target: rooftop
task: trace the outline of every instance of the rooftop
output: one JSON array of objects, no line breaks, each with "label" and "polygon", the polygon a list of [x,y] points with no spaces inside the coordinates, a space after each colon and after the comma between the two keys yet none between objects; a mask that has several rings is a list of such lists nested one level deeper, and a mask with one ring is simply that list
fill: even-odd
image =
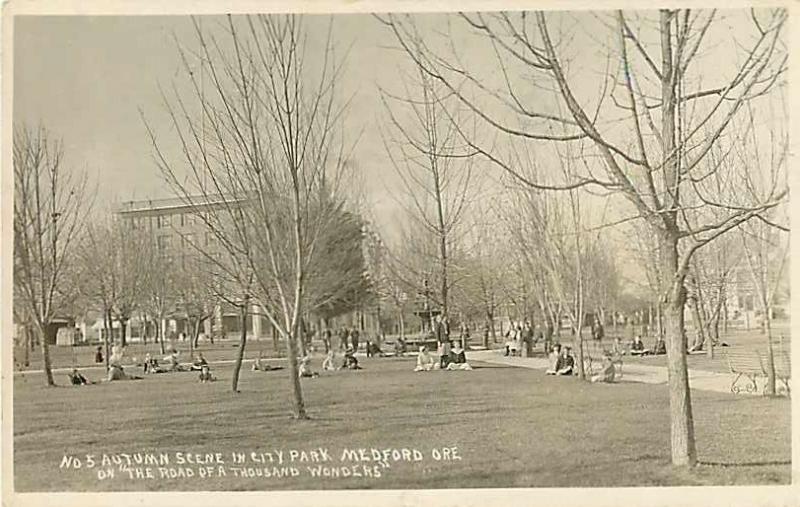
[{"label": "rooftop", "polygon": [[161,211],[185,208],[193,208],[228,203],[243,202],[243,197],[227,197],[220,194],[214,195],[201,195],[131,201],[127,201],[122,203],[114,209],[114,214],[122,214],[153,211]]}]

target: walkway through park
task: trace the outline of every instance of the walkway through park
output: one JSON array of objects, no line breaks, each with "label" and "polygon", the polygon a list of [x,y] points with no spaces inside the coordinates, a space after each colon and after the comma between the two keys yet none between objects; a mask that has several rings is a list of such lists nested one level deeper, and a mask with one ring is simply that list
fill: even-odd
[{"label": "walkway through park", "polygon": [[[544,372],[548,367],[548,360],[543,357],[526,357],[504,356],[501,349],[479,350],[472,349],[468,354],[468,360],[473,363],[477,362],[540,370]],[[667,384],[667,370],[666,366],[642,364],[638,361],[624,361],[620,382],[635,382],[653,384]],[[712,371],[689,367],[690,388],[721,393],[731,393],[732,374],[728,372]],[[103,370],[105,365],[84,365],[79,367],[82,371]],[[209,363],[213,365],[233,364],[235,360],[221,359],[212,360],[209,357]],[[25,371],[15,371],[14,375],[42,374],[42,369],[32,369]],[[58,367],[53,369],[54,373],[61,374],[71,371],[72,367]],[[270,361],[285,361],[285,358],[269,358]],[[248,365],[254,360],[246,358],[243,363]],[[416,355],[412,352],[409,356]],[[752,394],[760,394],[760,391]]]},{"label": "walkway through park", "polygon": [[[493,364],[499,364],[517,367],[545,370],[548,368],[548,359],[540,357],[522,357],[504,356],[500,350],[484,350],[469,352],[469,361],[474,362],[483,362]],[[620,382],[637,382],[655,384],[667,384],[667,367],[644,365],[635,363],[625,362],[623,366],[623,375]],[[690,387],[694,389],[727,393],[731,392],[730,387],[732,378],[730,373],[722,373],[693,369],[689,369]]]}]

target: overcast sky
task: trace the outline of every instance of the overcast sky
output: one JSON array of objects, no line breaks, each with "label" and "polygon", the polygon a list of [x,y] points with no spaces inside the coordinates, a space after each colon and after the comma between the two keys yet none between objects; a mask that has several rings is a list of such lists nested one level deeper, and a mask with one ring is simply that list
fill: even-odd
[{"label": "overcast sky", "polygon": [[[15,74],[14,118],[17,123],[42,124],[63,140],[68,163],[85,168],[96,177],[104,200],[120,201],[162,197],[170,193],[152,159],[151,146],[139,113],[140,107],[149,119],[164,120],[159,85],[169,89],[173,80],[180,80],[180,63],[173,35],[182,41],[191,41],[191,22],[189,17],[18,17],[15,29]],[[392,79],[399,55],[380,48],[390,42],[385,30],[369,16],[337,16],[335,31],[340,52],[351,46],[345,79],[341,89],[355,96],[349,115],[354,135],[363,130],[354,158],[365,174],[366,190],[378,207],[377,214],[386,214],[380,208],[388,203],[384,197],[386,177],[392,178],[374,123],[380,112],[377,87],[381,79]],[[205,18],[204,23],[213,26],[220,18]],[[164,121],[155,128],[167,127]]]},{"label": "overcast sky", "polygon": [[[16,124],[43,125],[63,140],[67,163],[86,170],[96,180],[100,193],[99,208],[106,209],[115,202],[163,197],[171,194],[152,159],[152,149],[139,113],[139,109],[163,131],[169,131],[159,93],[159,85],[166,87],[179,78],[180,64],[173,36],[184,42],[193,41],[190,17],[182,16],[16,17],[14,63],[14,120]],[[336,15],[334,23],[334,33],[338,50],[350,49],[345,76],[340,89],[355,96],[347,119],[351,135],[362,133],[353,157],[363,176],[362,181],[373,216],[383,228],[392,229],[399,218],[400,208],[389,194],[398,187],[398,180],[387,158],[378,128],[386,120],[380,105],[378,86],[397,91],[399,71],[408,68],[408,60],[399,52],[387,48],[397,46],[390,32],[370,15]],[[603,27],[598,17],[590,14],[551,16],[552,24],[567,28],[571,36],[571,69],[586,70],[590,79],[593,67],[603,72],[602,44],[596,37]],[[490,45],[462,36],[464,23],[455,25],[455,44],[462,55],[481,71],[497,74],[496,67],[478,65],[491,53]],[[328,17],[322,16],[308,21],[310,38],[320,37]],[[575,85],[577,93],[596,93],[598,80],[587,79]],[[420,16],[421,25],[444,27],[443,17]],[[732,47],[717,47],[714,57],[720,62],[719,51],[733,62],[737,57]],[[203,22],[212,26],[221,19],[205,17]],[[737,25],[722,23],[723,32]],[[569,31],[579,24],[581,30]]]},{"label": "overcast sky", "polygon": [[[56,136],[63,139],[67,163],[83,169],[95,178],[100,191],[97,209],[104,211],[115,202],[163,197],[171,194],[152,159],[152,149],[139,113],[140,108],[159,131],[170,131],[158,86],[169,88],[174,81],[184,82],[175,39],[190,46],[194,41],[191,18],[184,16],[48,16],[16,18],[14,73],[14,119],[17,124],[44,125]],[[402,208],[390,194],[399,190],[399,180],[387,157],[379,131],[386,118],[380,102],[379,87],[395,92],[400,92],[398,77],[402,71],[410,69],[407,57],[395,49],[397,45],[390,31],[370,15],[335,15],[333,29],[339,55],[349,48],[344,77],[340,89],[345,97],[352,95],[354,99],[348,114],[349,134],[352,139],[360,135],[352,158],[362,174],[362,182],[372,216],[385,228],[394,229]],[[491,57],[491,46],[461,36],[465,31],[462,23],[453,23],[454,44],[465,57],[476,63]],[[329,16],[315,16],[306,21],[310,38],[322,37]],[[419,18],[420,27],[444,30],[444,16],[426,15]],[[221,17],[202,17],[207,30],[221,21]],[[582,23],[597,23],[591,16],[582,16]],[[494,72],[488,66],[476,65],[478,71]],[[482,167],[483,172],[498,174],[489,167]],[[590,49],[583,56],[590,59],[595,53]],[[491,184],[491,178],[483,182],[487,189]]]}]

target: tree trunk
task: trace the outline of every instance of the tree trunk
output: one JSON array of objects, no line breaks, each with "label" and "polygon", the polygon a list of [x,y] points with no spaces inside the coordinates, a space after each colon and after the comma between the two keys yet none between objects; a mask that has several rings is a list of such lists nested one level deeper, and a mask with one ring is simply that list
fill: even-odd
[{"label": "tree trunk", "polygon": [[661,74],[662,132],[663,147],[662,172],[666,191],[662,201],[663,208],[671,211],[652,217],[651,231],[657,236],[661,279],[660,289],[664,304],[665,318],[670,411],[672,464],[678,466],[693,466],[696,462],[696,453],[690,392],[687,365],[684,319],[685,287],[685,262],[681,263],[679,253],[678,210],[681,206],[680,179],[683,139],[677,140],[678,130],[676,110],[680,100],[676,88],[682,70],[673,51],[672,40],[672,25],[676,11],[660,10],[660,30],[662,70]]},{"label": "tree trunk", "polygon": [[727,297],[723,302],[723,335],[727,335],[728,331],[729,311],[728,313]]},{"label": "tree trunk", "polygon": [[41,347],[46,383],[49,386],[55,386],[54,377],[53,378],[51,359],[49,349],[49,345],[47,341],[46,331],[46,327],[41,325],[37,325],[41,342]]},{"label": "tree trunk", "polygon": [[719,330],[719,324],[723,309],[725,294],[725,281],[723,280],[719,287],[717,294],[717,298],[715,302],[715,309],[709,331],[710,337],[708,341],[707,355],[710,359],[714,357],[714,346],[719,343],[720,339]]},{"label": "tree trunk", "polygon": [[673,465],[686,465],[693,466],[696,461],[696,453],[693,426],[693,421],[686,356],[686,345],[683,332],[684,318],[682,284],[676,283],[668,295],[669,299],[666,306],[667,350],[668,374],[671,420],[671,439],[672,461]]},{"label": "tree trunk", "polygon": [[491,331],[491,327],[492,327],[490,323],[491,319],[490,320],[488,313],[487,316],[486,326],[483,331],[482,336],[483,334],[483,345],[487,350],[490,348],[489,343],[489,338]]},{"label": "tree trunk", "polygon": [[107,309],[104,313],[104,321],[105,335],[104,339],[105,353],[105,363],[106,371],[108,372],[110,365],[110,342],[111,332],[113,328],[113,322],[111,318],[110,310]]},{"label": "tree trunk", "polygon": [[120,325],[121,335],[120,333],[121,339],[120,343],[123,348],[127,345],[126,341],[127,319],[121,318],[119,319],[118,320]]},{"label": "tree trunk", "polygon": [[25,337],[24,344],[25,348],[24,353],[24,366],[29,368],[30,364],[30,360],[31,346],[33,341],[32,338],[33,330],[31,325],[25,324]]},{"label": "tree trunk", "polygon": [[192,342],[195,349],[199,347],[199,339],[200,329],[204,320],[203,318],[197,318],[194,323],[192,330],[192,334],[190,338],[191,342]]},{"label": "tree trunk", "polygon": [[692,348],[695,350],[702,350],[702,348],[706,342],[706,338],[704,328],[704,326],[700,312],[697,296],[691,298],[690,306],[692,313],[692,319],[694,324],[695,338]]},{"label": "tree trunk", "polygon": [[272,328],[272,335],[273,347],[275,352],[278,353],[280,349],[279,344],[279,333],[277,329],[273,326],[271,326]]},{"label": "tree trunk", "polygon": [[158,319],[158,325],[156,329],[156,333],[157,335],[160,348],[160,352],[163,356],[165,354],[164,335],[162,332],[164,327],[164,319]]},{"label": "tree trunk", "polygon": [[768,396],[774,396],[776,393],[776,378],[774,358],[774,353],[772,345],[772,333],[770,313],[770,307],[768,302],[762,299],[762,306],[765,312],[764,319],[766,334],[766,338],[767,362],[766,366],[767,382],[765,389],[764,394]]},{"label": "tree trunk", "polygon": [[[306,345],[306,330],[302,319],[300,319],[299,329],[296,335],[298,352],[297,357],[303,357],[307,354]],[[360,327],[361,318],[359,314],[358,323],[359,323],[356,328]]]},{"label": "tree trunk", "polygon": [[401,339],[405,340],[405,323],[402,309],[400,309],[399,318],[400,331],[400,335]]},{"label": "tree trunk", "polygon": [[299,331],[299,322],[293,331],[294,335],[286,335],[288,362],[288,372],[290,379],[293,407],[293,416],[297,419],[307,419],[308,417],[305,408],[302,393],[302,389],[298,372],[297,351],[296,340],[297,342]]},{"label": "tree trunk", "polygon": [[578,327],[576,336],[578,348],[578,375],[580,380],[585,380],[586,378],[585,370],[584,365],[584,346],[581,326],[582,320],[581,316],[578,319]]},{"label": "tree trunk", "polygon": [[[194,343],[194,339],[192,335],[189,336],[190,356],[192,356],[193,358],[195,345]],[[191,328],[184,331],[185,334],[188,330],[189,331],[195,327],[192,323],[193,319],[189,318],[187,318],[186,323],[187,327]]]},{"label": "tree trunk", "polygon": [[693,420],[687,365],[684,307],[686,298],[686,290],[684,286],[685,273],[680,273],[678,269],[678,256],[677,237],[662,230],[659,248],[662,253],[661,260],[665,286],[663,289],[665,321],[671,432],[671,452],[673,465],[692,466],[696,463],[696,452],[694,435]]},{"label": "tree trunk", "polygon": [[238,385],[241,367],[244,355],[247,337],[247,328],[246,324],[247,310],[247,302],[241,306],[240,312],[241,332],[240,341],[232,375],[232,390],[234,393],[238,392]]}]

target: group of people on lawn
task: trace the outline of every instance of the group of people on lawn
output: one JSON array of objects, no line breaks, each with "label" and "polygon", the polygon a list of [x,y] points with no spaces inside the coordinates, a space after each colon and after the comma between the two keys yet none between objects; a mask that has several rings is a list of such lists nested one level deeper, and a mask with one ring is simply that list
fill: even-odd
[{"label": "group of people on lawn", "polygon": [[469,331],[463,326],[458,340],[451,341],[449,334],[449,324],[447,318],[437,314],[433,322],[431,330],[437,342],[437,358],[431,355],[426,346],[420,346],[415,371],[448,370],[473,370],[467,361],[464,347]]},{"label": "group of people on lawn", "polygon": [[[467,361],[464,342],[469,330],[460,333],[459,339],[450,340],[448,319],[438,314],[432,322],[430,330],[437,343],[436,356],[425,346],[420,346],[414,371],[449,370],[472,370],[471,365]],[[329,371],[362,369],[355,354],[358,349],[360,337],[358,329],[343,327],[338,330],[339,345],[338,350],[332,344],[332,331],[326,328],[321,335],[326,351],[326,356],[322,363],[322,370]],[[653,350],[645,347],[640,335],[636,335],[626,351],[623,347],[619,338],[615,338],[611,350],[604,351],[601,369],[591,377],[593,382],[613,382],[616,375],[615,364],[620,362],[623,355],[641,356],[666,354],[664,340],[658,340]],[[564,376],[575,374],[575,360],[570,347],[556,343],[548,357],[549,363],[546,374]],[[514,324],[506,334],[505,355],[516,355],[529,340],[535,343],[533,327],[527,322]],[[188,370],[179,362],[179,352],[172,346],[169,354],[163,358],[164,366],[148,353],[143,362],[143,373],[150,374]],[[108,381],[141,378],[126,374],[121,364],[124,351],[122,347],[114,346],[109,358]],[[204,383],[216,380],[210,370],[210,366],[200,352],[187,369],[199,372],[199,380]],[[298,359],[298,376],[311,379],[320,375],[311,368],[311,351]],[[269,365],[260,354],[253,364],[252,371],[275,371],[283,367]],[[592,324],[592,337],[596,343],[600,343],[605,335],[602,325],[598,320]],[[384,355],[376,342],[367,341],[367,356]],[[75,369],[69,377],[74,385],[84,385],[90,383]],[[98,347],[95,361],[103,362],[102,348]],[[337,351],[343,351],[340,361]],[[405,342],[400,343],[405,353]],[[305,350],[312,351],[310,346]]]},{"label": "group of people on lawn", "polygon": [[[622,356],[629,353],[633,356],[642,356],[666,354],[666,348],[663,340],[657,340],[655,348],[651,350],[645,347],[640,335],[636,335],[630,345],[629,349],[625,349],[618,337],[614,339],[611,349],[603,351],[603,358],[600,370],[591,376],[591,382],[614,382],[617,375],[617,364],[621,364]],[[546,374],[559,376],[576,374],[575,367],[575,359],[571,352],[571,347],[566,346],[556,343],[548,357],[549,365]]]},{"label": "group of people on lawn", "polygon": [[[575,365],[575,359],[571,352],[571,347],[556,343],[548,357],[549,366],[545,374],[560,376],[570,376],[576,374]],[[614,357],[610,351],[606,351],[603,355],[603,360],[602,365],[599,371],[590,377],[591,382],[603,382],[610,383],[615,381],[616,375],[616,368],[615,363],[620,360]]]},{"label": "group of people on lawn", "polygon": [[[504,335],[505,341],[504,356],[520,356],[526,348],[529,354],[532,347],[536,346],[540,340],[544,340],[546,350],[550,348],[551,339],[553,331],[552,324],[548,323],[544,328],[540,328],[536,331],[530,321],[527,320],[523,322],[511,323],[511,325]],[[596,317],[591,321],[591,333],[592,337],[595,342],[601,342],[605,335],[605,329],[600,319]]]},{"label": "group of people on lawn", "polygon": [[438,350],[438,358],[435,357],[428,351],[426,346],[420,346],[417,358],[417,363],[414,371],[449,370],[463,370],[468,371],[473,369],[467,361],[465,351],[462,346],[460,341],[455,341],[455,344],[450,344],[446,347],[440,346]]}]

